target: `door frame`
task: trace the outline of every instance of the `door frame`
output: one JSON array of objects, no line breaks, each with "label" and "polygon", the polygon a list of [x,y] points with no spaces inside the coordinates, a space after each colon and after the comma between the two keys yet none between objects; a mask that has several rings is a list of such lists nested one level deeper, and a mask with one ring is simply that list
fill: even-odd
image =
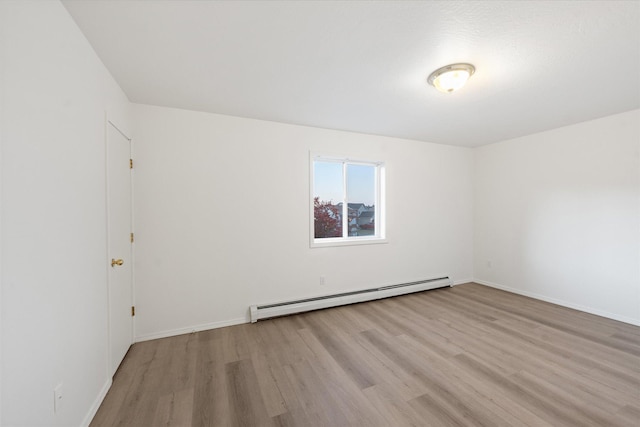
[{"label": "door frame", "polygon": [[[110,188],[109,177],[109,138],[108,133],[110,125],[127,140],[129,141],[129,151],[130,159],[133,159],[133,139],[127,135],[117,123],[118,122],[110,117],[109,112],[105,112],[104,142],[105,164],[105,209],[106,255],[105,259],[107,295],[106,305],[107,323],[107,352],[106,363],[109,382],[117,370],[112,372],[113,360],[112,362],[111,313],[110,301],[111,299],[111,279],[109,262],[110,258],[110,211],[109,192]],[[130,246],[131,274],[131,304],[135,307],[135,276],[134,272],[135,258],[134,243],[132,242]],[[129,181],[131,194],[130,207],[130,220],[131,228],[130,232],[134,233],[134,220],[133,216],[134,204],[133,168],[131,168]],[[135,343],[135,316],[131,316],[131,344]]]}]

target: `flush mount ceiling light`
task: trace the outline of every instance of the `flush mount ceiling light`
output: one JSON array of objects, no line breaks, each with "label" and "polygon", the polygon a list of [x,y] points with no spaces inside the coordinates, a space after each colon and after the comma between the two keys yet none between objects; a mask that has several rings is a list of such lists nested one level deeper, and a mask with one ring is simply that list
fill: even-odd
[{"label": "flush mount ceiling light", "polygon": [[473,65],[465,63],[458,63],[456,64],[451,64],[440,68],[431,73],[428,79],[428,83],[432,85],[441,92],[450,93],[463,87],[470,76],[474,74],[475,68]]}]

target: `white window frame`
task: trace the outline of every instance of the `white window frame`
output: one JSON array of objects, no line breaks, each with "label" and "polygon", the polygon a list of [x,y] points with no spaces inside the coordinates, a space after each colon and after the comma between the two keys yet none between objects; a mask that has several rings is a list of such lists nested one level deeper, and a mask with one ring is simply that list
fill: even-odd
[{"label": "white window frame", "polygon": [[[343,157],[331,156],[314,153],[310,153],[310,248],[375,244],[387,243],[386,232],[385,181],[385,163],[381,161],[373,161]],[[342,184],[343,182],[343,200],[335,201],[336,203],[343,202],[343,237],[329,238],[315,238],[314,207],[314,161],[342,163],[343,171]],[[371,236],[348,236],[348,217],[348,204],[346,182],[346,168],[348,164],[373,166],[376,168],[375,181],[375,228],[376,234]]]}]

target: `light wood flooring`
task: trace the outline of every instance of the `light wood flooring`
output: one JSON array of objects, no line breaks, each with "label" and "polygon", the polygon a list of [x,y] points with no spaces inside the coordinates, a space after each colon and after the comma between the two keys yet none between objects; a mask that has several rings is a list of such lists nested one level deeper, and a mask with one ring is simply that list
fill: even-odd
[{"label": "light wood flooring", "polygon": [[134,344],[114,378],[114,383],[90,426],[489,426],[640,426],[640,328],[475,284],[460,286],[263,321]]}]

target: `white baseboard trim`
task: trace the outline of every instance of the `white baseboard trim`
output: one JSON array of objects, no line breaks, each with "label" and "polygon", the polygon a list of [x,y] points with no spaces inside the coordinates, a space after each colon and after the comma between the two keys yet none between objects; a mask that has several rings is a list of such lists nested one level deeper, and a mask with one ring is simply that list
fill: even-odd
[{"label": "white baseboard trim", "polygon": [[81,424],[81,427],[88,427],[96,414],[108,392],[112,384],[112,378],[108,378],[108,379],[103,386],[95,400]]},{"label": "white baseboard trim", "polygon": [[136,336],[134,342],[140,342],[157,339],[186,334],[190,333],[236,325],[250,322],[248,318],[237,318],[224,321],[215,322],[187,327],[158,332],[154,333]]},{"label": "white baseboard trim", "polygon": [[[135,337],[134,342],[140,342],[163,338],[180,335],[201,331],[236,325],[250,322],[249,318],[237,318],[228,320],[180,328],[164,331],[149,334],[139,335]],[[471,278],[454,281],[452,286],[454,286],[466,283],[474,282],[475,280]]]},{"label": "white baseboard trim", "polygon": [[638,326],[640,326],[640,320],[618,315],[601,310],[588,307],[558,299],[549,297],[535,293],[521,290],[479,279],[472,279],[473,282],[498,289],[517,294],[540,300],[562,306],[591,314],[626,323]]}]

